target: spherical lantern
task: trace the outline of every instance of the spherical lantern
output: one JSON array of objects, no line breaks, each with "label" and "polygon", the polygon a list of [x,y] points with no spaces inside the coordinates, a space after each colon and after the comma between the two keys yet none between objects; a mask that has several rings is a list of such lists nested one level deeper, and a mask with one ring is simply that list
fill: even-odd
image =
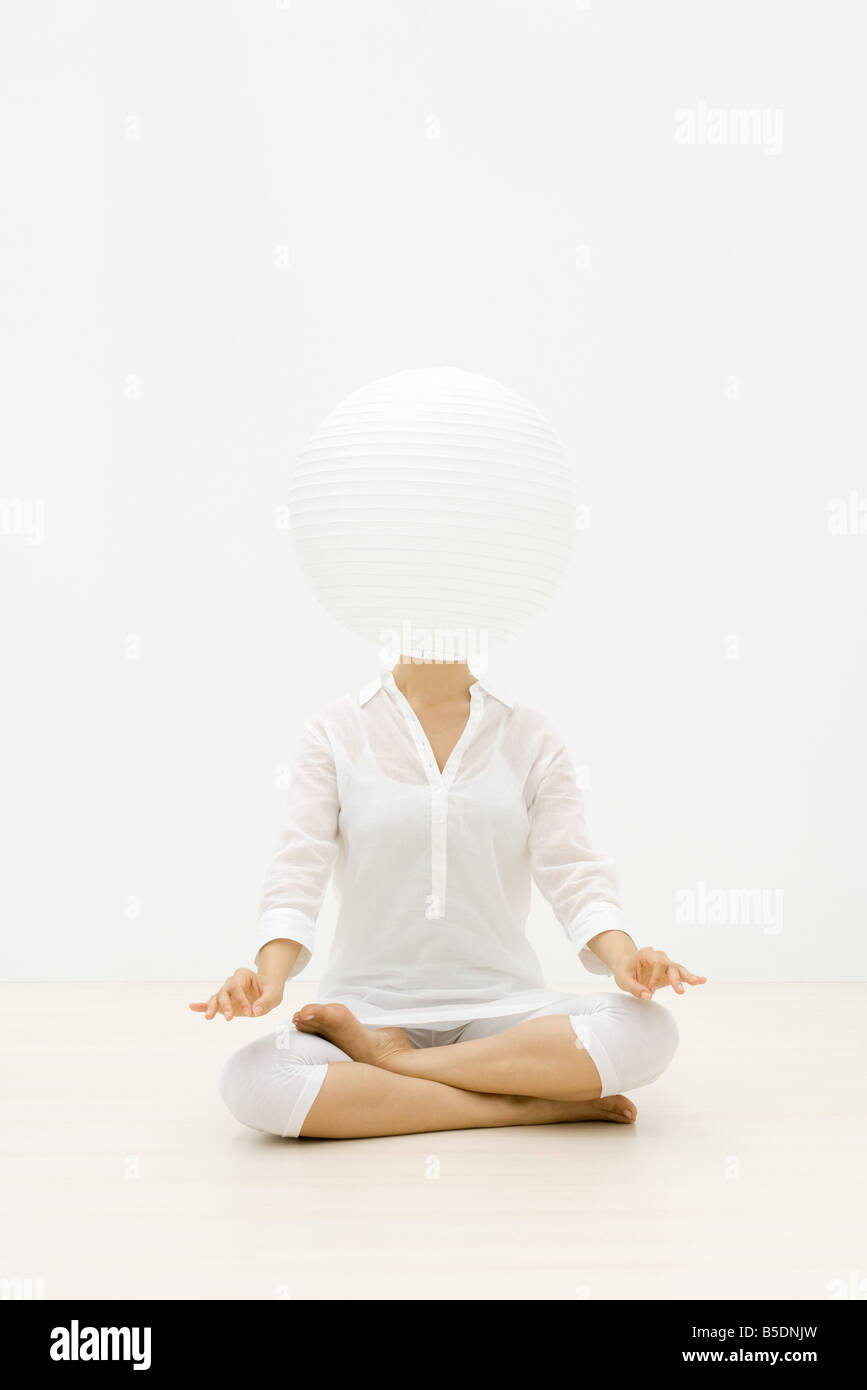
[{"label": "spherical lantern", "polygon": [[[461,369],[407,370],[359,388],[334,409],[311,437],[294,470],[290,500],[290,525],[298,561],[316,596],[335,619],[354,633],[397,652],[439,659],[468,659],[459,649],[463,634],[469,634],[469,646],[502,642],[545,606],[564,576],[575,532],[574,480],[561,443],[535,407],[498,382]],[[448,640],[458,643],[458,651],[449,657]]]}]

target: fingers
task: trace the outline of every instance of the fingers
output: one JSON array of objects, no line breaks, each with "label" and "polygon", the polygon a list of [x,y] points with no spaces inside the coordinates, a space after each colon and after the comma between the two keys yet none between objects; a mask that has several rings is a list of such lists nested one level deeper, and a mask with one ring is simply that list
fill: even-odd
[{"label": "fingers", "polygon": [[219,1012],[228,1022],[237,1017],[263,1016],[281,1003],[283,994],[283,986],[280,982],[262,981],[254,972],[242,968],[226,980],[224,984],[206,1003],[192,1001],[188,1007],[194,1012],[203,1014],[206,1019],[212,1020]]},{"label": "fingers", "polygon": [[656,951],[651,948],[645,948],[638,952],[635,961],[634,976],[640,980],[641,990],[638,997],[645,999],[651,999],[655,990],[668,981],[663,969],[669,964],[666,953]]},{"label": "fingers", "polygon": [[676,967],[682,980],[693,986],[705,983],[708,977],[694,974],[678,963]]},{"label": "fingers", "polygon": [[640,982],[634,974],[628,975],[617,981],[621,989],[637,998],[647,1000],[651,999],[652,995],[651,990]]},{"label": "fingers", "polygon": [[254,991],[253,1012],[254,1016],[260,1016],[267,1012],[274,1006],[269,997],[269,992],[267,988],[263,986],[258,977],[253,977],[252,986]]},{"label": "fingers", "polygon": [[665,952],[646,948],[637,953],[633,969],[629,977],[635,983],[640,975],[643,979],[643,985],[636,989],[624,983],[620,986],[637,997],[650,999],[657,989],[669,986],[678,994],[685,994],[684,984],[694,986],[706,983],[706,977],[689,972],[682,964],[670,960]]},{"label": "fingers", "polygon": [[[706,977],[697,975],[689,971],[679,963],[668,961],[666,957],[666,964],[663,971],[664,978],[659,980],[659,987],[670,985],[677,994],[685,995],[684,983],[692,986],[699,985],[706,982]],[[657,987],[656,971],[651,983],[653,988]]]},{"label": "fingers", "polygon": [[252,1016],[254,1004],[259,992],[259,987],[252,972],[248,970],[237,970],[234,975],[228,978],[221,989],[211,996],[207,1003],[190,1003],[189,1007],[193,1012],[203,1013],[206,1019],[213,1019],[219,1011],[228,1021],[237,1016]]},{"label": "fingers", "polygon": [[653,962],[651,976],[649,983],[651,993],[669,983],[668,973],[669,963],[668,959],[663,953],[659,953],[659,956]]},{"label": "fingers", "polygon": [[256,992],[253,987],[251,976],[237,974],[230,989],[230,993],[237,1006],[236,1011],[245,1016],[252,1016],[253,1008],[256,998]]},{"label": "fingers", "polygon": [[260,994],[253,1006],[253,1013],[257,1016],[263,1015],[275,1008],[282,1001],[282,993],[277,987],[267,986],[260,986]]},{"label": "fingers", "polygon": [[248,1002],[245,990],[244,981],[235,976],[227,981],[219,997],[221,1010],[228,1022],[235,1017],[252,1016],[252,1001]]},{"label": "fingers", "polygon": [[202,1002],[190,1002],[188,1006],[191,1011],[204,1014],[208,1020],[214,1017],[216,1010],[217,995],[212,995],[209,1000]]}]

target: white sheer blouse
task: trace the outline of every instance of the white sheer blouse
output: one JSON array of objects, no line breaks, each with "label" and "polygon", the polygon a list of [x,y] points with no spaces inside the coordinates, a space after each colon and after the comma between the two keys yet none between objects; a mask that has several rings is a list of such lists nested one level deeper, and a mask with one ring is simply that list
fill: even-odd
[{"label": "white sheer blouse", "polygon": [[353,696],[344,696],[308,722],[295,759],[284,828],[267,878],[255,940],[255,953],[271,939],[289,939],[302,945],[292,975],[298,974],[310,960],[315,924],[332,872],[340,907],[330,959],[318,998],[347,1003],[364,1021],[453,1022],[530,1010],[558,997],[545,988],[539,961],[525,934],[533,878],[589,971],[610,973],[586,943],[602,930],[624,929],[613,864],[590,846],[577,774],[563,745],[544,717],[531,709],[510,703],[480,680],[471,686],[469,720],[441,774],[418,718],[388,672]]}]

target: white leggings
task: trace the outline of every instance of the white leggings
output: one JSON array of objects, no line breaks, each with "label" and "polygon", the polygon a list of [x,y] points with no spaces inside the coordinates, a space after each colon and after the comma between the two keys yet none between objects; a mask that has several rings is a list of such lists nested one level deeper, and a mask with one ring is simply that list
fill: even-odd
[{"label": "white leggings", "polygon": [[[496,1018],[482,1018],[443,1032],[419,1027],[405,1029],[416,1048],[473,1040],[498,1034],[529,1020],[550,1015],[568,1015],[579,1046],[584,1047],[600,1074],[603,1097],[644,1086],[657,1079],[671,1061],[679,1038],[673,1016],[661,1005],[622,994],[603,993],[590,996],[566,996],[535,1011]],[[222,1098],[237,1120],[254,1129],[284,1137],[297,1137],[324,1081],[329,1063],[351,1061],[347,1054],[320,1036],[300,1032],[290,1024],[280,1024],[274,1033],[257,1039],[230,1056],[224,1067],[220,1085]]]}]

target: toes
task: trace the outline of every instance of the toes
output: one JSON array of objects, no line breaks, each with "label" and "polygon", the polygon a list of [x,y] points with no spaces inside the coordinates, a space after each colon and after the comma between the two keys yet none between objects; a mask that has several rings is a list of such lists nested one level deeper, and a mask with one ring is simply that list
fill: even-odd
[{"label": "toes", "polygon": [[315,1003],[302,1006],[293,1016],[292,1022],[301,1031],[329,1034],[344,1031],[354,1017],[343,1004],[321,1004]]},{"label": "toes", "polygon": [[637,1107],[626,1096],[618,1095],[607,1099],[606,1104],[609,1112],[617,1122],[627,1124],[634,1123],[637,1116]]}]

